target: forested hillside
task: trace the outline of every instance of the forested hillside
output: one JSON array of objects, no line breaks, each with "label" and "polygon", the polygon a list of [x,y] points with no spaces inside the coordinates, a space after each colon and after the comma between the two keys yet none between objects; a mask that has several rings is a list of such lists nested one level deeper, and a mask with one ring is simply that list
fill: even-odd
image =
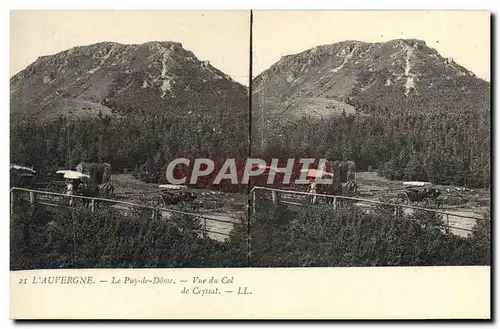
[{"label": "forested hillside", "polygon": [[343,115],[326,119],[304,118],[283,126],[277,136],[268,138],[269,143],[264,153],[278,155],[322,156],[355,161],[358,169],[365,170],[370,166],[377,169],[382,175],[391,179],[422,180],[443,184],[466,185],[472,187],[488,187],[490,183],[490,119],[488,114],[482,111],[410,113],[406,112],[393,113],[389,110],[370,108],[371,116]]},{"label": "forested hillside", "polygon": [[236,158],[244,161],[248,153],[247,121],[234,117],[218,118],[214,116],[205,117],[201,116],[165,115],[160,114],[147,116],[134,116],[118,119],[100,118],[72,121],[63,118],[41,123],[34,119],[11,122],[11,162],[29,165],[75,168],[80,161],[93,162],[109,162],[115,172],[139,170],[141,166],[147,171],[156,173],[159,180],[164,179],[166,167],[170,161],[181,157],[186,158],[205,157],[221,164],[228,158]]},{"label": "forested hillside", "polygon": [[349,41],[315,47],[297,54],[285,56],[254,79],[252,98],[253,102],[252,119],[253,152],[260,154],[288,154],[319,157],[324,155],[339,160],[355,160],[359,169],[371,166],[390,179],[430,180],[436,183],[487,187],[490,183],[490,115],[491,85],[449,58],[445,58],[421,40],[399,40],[377,43]]},{"label": "forested hillside", "polygon": [[59,166],[73,169],[80,161],[93,162],[110,162],[114,171],[133,170],[142,167],[155,182],[164,175],[166,163],[176,158],[207,157],[215,161],[229,157],[240,158],[248,156],[248,92],[246,87],[236,82],[206,61],[201,61],[190,51],[184,49],[179,42],[154,42],[132,45],[105,42],[91,45],[73,48],[54,55],[41,57],[25,69],[11,78],[11,126],[11,162],[29,166]]}]

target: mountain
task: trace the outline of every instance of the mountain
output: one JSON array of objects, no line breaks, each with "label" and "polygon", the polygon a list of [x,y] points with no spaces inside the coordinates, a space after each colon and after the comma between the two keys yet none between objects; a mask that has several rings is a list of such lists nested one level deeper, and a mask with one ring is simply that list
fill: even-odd
[{"label": "mountain", "polygon": [[70,117],[88,117],[105,116],[120,117],[126,115],[145,115],[161,112],[186,113],[199,113],[203,115],[211,115],[218,111],[227,115],[229,110],[236,116],[246,115],[248,104],[247,88],[236,82],[206,61],[201,61],[190,51],[184,49],[179,42],[153,42],[127,45],[110,42],[105,42],[72,48],[54,55],[40,57],[25,69],[11,78],[10,83],[11,90],[10,111],[13,116],[27,116],[39,119],[52,119],[59,116]]},{"label": "mountain", "polygon": [[184,49],[180,43],[154,41],[141,44],[126,45],[117,43],[107,42],[72,48],[54,55],[41,57],[10,79],[10,146],[11,162],[44,168],[61,167],[74,169],[79,162],[109,162],[115,171],[128,170],[144,173],[149,181],[158,181],[165,173],[166,166],[171,160],[181,157],[208,157],[217,161],[226,157],[235,157],[248,154],[248,88],[236,82],[206,61],[198,59],[191,51]]},{"label": "mountain", "polygon": [[297,54],[285,56],[254,79],[252,95],[253,110],[252,115],[255,139],[262,148],[265,144],[267,137],[277,134],[284,124],[310,117],[318,119],[345,114],[369,115],[373,112],[370,108],[387,109],[393,114],[400,112],[414,113],[444,111],[489,110],[490,102],[490,84],[475,75],[449,58],[444,58],[434,49],[428,47],[424,41],[412,39],[399,39],[381,43],[369,43],[357,41],[347,41],[315,47]]}]

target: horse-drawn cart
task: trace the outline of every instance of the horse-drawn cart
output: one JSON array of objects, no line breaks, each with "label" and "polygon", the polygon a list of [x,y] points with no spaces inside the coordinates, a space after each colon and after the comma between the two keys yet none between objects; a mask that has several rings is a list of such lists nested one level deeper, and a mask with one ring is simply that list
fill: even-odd
[{"label": "horse-drawn cart", "polygon": [[[90,176],[77,171],[67,170],[59,170],[55,173],[63,178],[65,183],[64,193],[70,196],[75,195],[83,195],[86,193],[82,192],[86,189]],[[73,204],[73,198],[70,198],[68,202],[70,206]]]},{"label": "horse-drawn cart", "polygon": [[171,205],[175,205],[184,202],[188,202],[193,201],[197,196],[193,193],[188,191],[187,186],[179,185],[166,184],[164,185],[159,185],[160,192],[160,196],[165,206]]},{"label": "horse-drawn cart", "polygon": [[439,197],[441,193],[439,189],[433,186],[433,184],[429,182],[412,181],[410,182],[403,182],[403,186],[404,190],[399,196],[402,201],[407,203],[419,203],[423,202],[427,204],[430,202],[436,203],[438,206],[440,203]]},{"label": "horse-drawn cart", "polygon": [[76,171],[89,176],[87,182],[86,180],[86,185],[88,189],[85,193],[89,195],[86,196],[97,196],[105,198],[108,198],[112,196],[114,192],[114,187],[111,181],[111,165],[107,163],[82,163],[77,166]]},{"label": "horse-drawn cart", "polygon": [[[311,169],[301,170],[301,172],[307,172],[306,176],[310,181],[308,192],[311,193],[327,195],[337,195],[352,196],[357,193],[358,186],[356,181],[355,168],[354,162],[348,161],[335,161],[327,163],[326,170],[321,171],[316,169]],[[328,197],[320,197],[318,200],[316,196],[311,196],[310,201],[315,204],[317,200],[321,202],[331,203],[333,199]],[[319,184],[317,181],[318,178],[331,180],[330,183]]]}]

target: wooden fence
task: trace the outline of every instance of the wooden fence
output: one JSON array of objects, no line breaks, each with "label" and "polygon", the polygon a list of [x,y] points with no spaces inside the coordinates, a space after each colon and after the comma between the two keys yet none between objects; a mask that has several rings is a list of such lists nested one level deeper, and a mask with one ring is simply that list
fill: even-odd
[{"label": "wooden fence", "polygon": [[[110,204],[116,208],[123,210],[138,209],[144,209],[152,212],[153,216],[158,216],[162,213],[185,215],[193,217],[203,221],[202,229],[204,234],[209,233],[225,236],[229,236],[231,234],[224,232],[209,230],[207,223],[214,222],[223,223],[229,225],[247,225],[246,223],[215,218],[197,213],[188,212],[184,211],[138,204],[125,201],[94,197],[90,197],[75,195],[70,195],[59,193],[15,187],[10,189],[10,203],[11,213],[12,213],[15,200],[17,195],[25,194],[29,196],[29,202],[33,205],[38,204],[50,207],[70,209],[69,202],[64,204],[47,202],[46,197],[55,197],[56,199],[69,201],[69,199],[76,200],[87,200],[90,205],[90,209],[93,213],[97,208],[97,203],[105,203]],[[41,196],[45,197],[42,200]]]},{"label": "wooden fence", "polygon": [[489,218],[468,216],[444,211],[443,210],[427,208],[404,204],[399,204],[367,199],[338,195],[317,194],[290,190],[286,190],[256,186],[251,190],[252,198],[252,213],[255,213],[256,209],[257,191],[267,191],[267,197],[270,194],[273,203],[281,203],[293,205],[303,206],[304,203],[293,202],[284,200],[283,195],[289,195],[306,197],[327,198],[332,199],[332,207],[335,211],[342,201],[347,201],[351,203],[357,203],[359,207],[373,208],[373,206],[380,205],[386,206],[394,209],[394,214],[397,215],[403,213],[405,209],[420,210],[430,212],[437,214],[443,215],[445,224],[448,229],[460,230],[461,231],[472,232],[472,229],[471,229],[450,225],[450,217],[456,217],[474,221],[474,223],[479,220],[490,220]]}]

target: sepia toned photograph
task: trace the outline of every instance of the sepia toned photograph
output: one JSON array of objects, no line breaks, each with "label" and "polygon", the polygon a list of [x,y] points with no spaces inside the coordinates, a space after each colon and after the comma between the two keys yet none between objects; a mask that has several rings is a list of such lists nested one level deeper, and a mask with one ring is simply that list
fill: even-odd
[{"label": "sepia toned photograph", "polygon": [[325,159],[325,165],[320,169],[317,163],[307,173],[310,184],[295,185],[293,180],[271,184],[265,179],[252,189],[254,204],[251,222],[252,267],[422,266],[490,265],[491,217],[490,44],[490,12],[480,11],[254,11],[252,107],[252,153],[264,158],[280,158],[282,167],[268,164],[265,174],[276,173],[287,165],[297,171],[298,158]]},{"label": "sepia toned photograph", "polygon": [[[197,158],[208,158],[218,167],[228,158],[243,159],[248,156],[249,117],[248,104],[248,76],[250,12],[246,11],[11,11],[10,145],[11,223],[11,270],[77,268],[119,268],[234,267],[247,266],[247,186],[213,182],[216,175],[190,179]],[[167,166],[178,158],[188,159],[176,169],[175,175],[188,174],[187,184],[171,184],[166,178]]]},{"label": "sepia toned photograph", "polygon": [[478,10],[358,10],[10,10],[9,142],[10,186],[9,222],[11,319],[491,319],[492,211],[492,133],[491,82],[492,12]]}]

